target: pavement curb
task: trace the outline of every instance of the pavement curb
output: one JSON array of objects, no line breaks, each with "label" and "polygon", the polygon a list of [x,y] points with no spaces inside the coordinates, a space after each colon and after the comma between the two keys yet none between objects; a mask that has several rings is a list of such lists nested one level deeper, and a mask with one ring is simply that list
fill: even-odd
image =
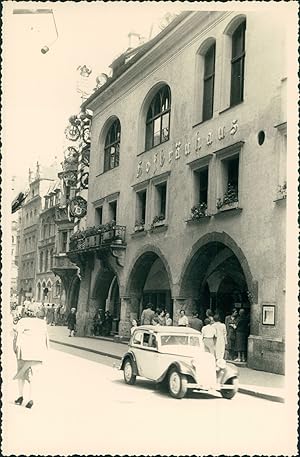
[{"label": "pavement curb", "polygon": [[123,357],[109,353],[97,350],[91,348],[87,348],[80,346],[72,344],[59,341],[58,340],[50,339],[50,342],[57,343],[55,344],[60,344],[65,346],[74,348],[88,352],[90,352],[104,356],[105,356],[119,360],[123,359],[121,358]]},{"label": "pavement curb", "polygon": [[248,388],[239,387],[238,390],[239,393],[252,396],[263,399],[275,402],[284,403],[285,403],[285,399],[282,397],[270,394],[264,393],[258,391],[247,389]]},{"label": "pavement curb", "polygon": [[[275,402],[284,403],[285,399],[282,397],[275,395],[260,392],[255,390],[251,390],[243,387],[239,387],[238,391],[239,393],[256,397]],[[122,357],[117,355],[102,351],[96,350],[91,348],[87,348],[73,344],[60,341],[54,339],[50,339],[50,343],[51,342],[84,351],[89,352],[116,359],[121,361]]]}]

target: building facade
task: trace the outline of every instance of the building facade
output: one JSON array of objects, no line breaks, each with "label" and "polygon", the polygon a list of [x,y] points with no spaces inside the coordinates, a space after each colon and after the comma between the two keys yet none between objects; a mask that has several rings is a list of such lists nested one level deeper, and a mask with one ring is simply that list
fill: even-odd
[{"label": "building facade", "polygon": [[190,12],[181,14],[156,37],[133,52],[125,53],[112,64],[113,76],[82,105],[92,111],[91,144],[87,220],[87,229],[72,236],[68,254],[80,268],[81,279],[78,302],[78,334],[89,334],[92,330],[92,319],[98,308],[111,310],[119,336],[129,336],[131,319],[139,318],[144,305],[149,301],[168,310],[176,323],[180,309],[185,309],[188,316],[197,309],[203,316],[208,308],[219,313],[223,319],[235,307],[244,307],[250,314],[250,334],[248,340],[248,366],[280,373],[284,372],[286,195],[286,114],[285,25],[279,17],[271,14],[268,20],[259,12]]},{"label": "building facade", "polygon": [[41,167],[38,163],[35,174],[29,170],[29,191],[24,204],[18,212],[18,227],[17,236],[16,259],[18,266],[18,272],[17,287],[19,304],[26,299],[33,299],[37,301],[52,301],[55,295],[55,291],[52,287],[55,282],[54,274],[51,270],[53,262],[56,230],[52,213],[58,197],[57,190],[52,189],[56,186],[55,180],[58,171],[57,164],[55,163],[49,167]]},{"label": "building facade", "polygon": [[11,223],[11,238],[12,236],[11,243],[11,280],[10,297],[11,303],[15,303],[17,299],[17,286],[18,270],[16,258],[17,250],[18,227],[18,221],[14,218]]}]

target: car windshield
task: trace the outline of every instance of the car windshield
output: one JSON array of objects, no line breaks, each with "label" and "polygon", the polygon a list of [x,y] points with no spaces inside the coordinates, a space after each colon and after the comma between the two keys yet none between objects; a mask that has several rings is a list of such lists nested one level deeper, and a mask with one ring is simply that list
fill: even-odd
[{"label": "car windshield", "polygon": [[198,336],[190,335],[161,335],[161,344],[162,346],[171,345],[185,345],[196,346],[200,346],[200,341]]}]

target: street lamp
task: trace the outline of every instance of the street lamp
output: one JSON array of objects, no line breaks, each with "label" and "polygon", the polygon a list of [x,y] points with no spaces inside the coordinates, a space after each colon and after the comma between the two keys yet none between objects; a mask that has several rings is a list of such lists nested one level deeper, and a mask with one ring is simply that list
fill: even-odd
[{"label": "street lamp", "polygon": [[37,9],[33,10],[29,9],[14,9],[12,14],[51,14],[53,19],[54,27],[55,29],[56,37],[50,44],[46,45],[41,48],[41,54],[45,54],[50,50],[50,46],[58,39],[58,32],[56,23],[53,11],[52,9]]}]

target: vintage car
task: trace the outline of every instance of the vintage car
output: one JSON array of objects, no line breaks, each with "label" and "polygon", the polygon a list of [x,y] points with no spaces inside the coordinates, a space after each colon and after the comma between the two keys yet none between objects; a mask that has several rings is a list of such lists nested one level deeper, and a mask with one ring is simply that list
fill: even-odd
[{"label": "vintage car", "polygon": [[229,399],[233,398],[238,389],[238,371],[235,365],[227,363],[223,360],[216,361],[213,355],[205,351],[201,333],[193,329],[184,327],[157,326],[146,325],[135,328],[130,338],[128,350],[123,356],[120,366],[126,383],[133,385],[136,381],[136,377],[140,376],[166,385],[171,396],[179,399],[184,397],[188,389],[193,390],[203,390],[211,392],[219,391],[224,398]]}]

